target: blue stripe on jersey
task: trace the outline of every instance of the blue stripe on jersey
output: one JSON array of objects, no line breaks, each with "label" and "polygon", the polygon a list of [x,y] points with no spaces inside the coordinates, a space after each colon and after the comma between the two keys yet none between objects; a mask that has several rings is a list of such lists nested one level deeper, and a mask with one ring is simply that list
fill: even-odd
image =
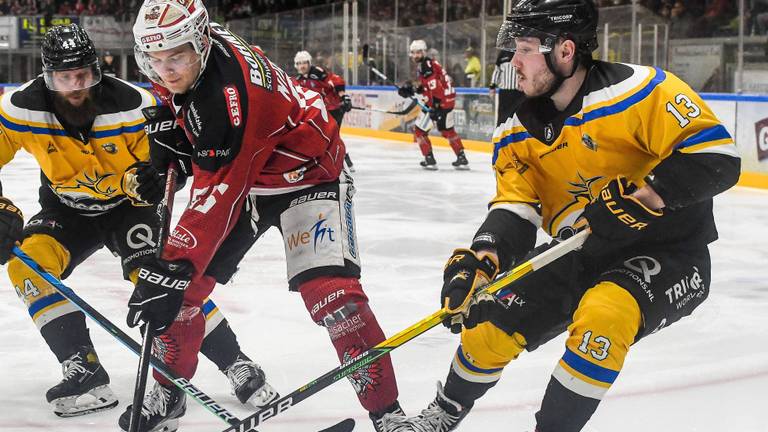
[{"label": "blue stripe on jersey", "polygon": [[711,141],[723,139],[731,139],[732,137],[723,125],[718,125],[701,131],[678,144],[675,149],[680,149]]},{"label": "blue stripe on jersey", "polygon": [[[565,120],[564,126],[580,126],[587,122],[595,120],[599,118],[619,113],[625,110],[644,99],[662,82],[666,79],[666,74],[662,69],[655,67],[656,76],[651,79],[647,85],[631,96],[612,105],[597,109],[584,114],[583,118],[571,117]],[[507,145],[532,137],[526,130],[515,134],[508,135],[501,140],[494,146],[493,163],[495,164],[500,150]]]},{"label": "blue stripe on jersey", "polygon": [[502,371],[504,369],[502,368],[486,369],[480,368],[471,364],[464,356],[462,346],[460,345],[457,351],[457,356],[462,365],[463,366],[470,371],[482,374],[489,374],[487,375],[495,374]]},{"label": "blue stripe on jersey", "polygon": [[612,384],[618,376],[619,372],[596,365],[584,359],[566,348],[565,353],[562,358],[565,363],[573,369],[584,375],[597,381],[603,382],[608,384]]},{"label": "blue stripe on jersey", "polygon": [[34,302],[30,306],[28,311],[30,316],[34,318],[34,315],[43,309],[51,305],[62,301],[66,299],[60,294],[58,293],[54,293]]},{"label": "blue stripe on jersey", "polygon": [[213,310],[217,307],[213,301],[209,299],[203,304],[202,308],[203,314],[206,316]]},{"label": "blue stripe on jersey", "polygon": [[7,128],[14,131],[19,132],[30,132],[34,134],[65,136],[68,135],[66,131],[62,129],[57,129],[38,127],[33,127],[28,125],[20,124],[11,121],[4,116],[0,116],[0,122]]},{"label": "blue stripe on jersey", "polygon": [[666,73],[661,69],[655,66],[656,75],[648,84],[636,93],[625,99],[612,105],[597,109],[584,114],[583,118],[570,117],[563,123],[567,126],[579,126],[587,122],[603,117],[619,113],[625,110],[644,99],[662,82],[666,79]]},{"label": "blue stripe on jersey", "polygon": [[504,147],[515,142],[519,142],[532,137],[527,131],[517,133],[508,135],[500,140],[499,142],[494,145],[494,149],[492,161],[492,164],[495,164],[498,157],[499,151]]},{"label": "blue stripe on jersey", "polygon": [[[29,132],[33,134],[59,136],[68,136],[67,130],[59,129],[31,126],[14,122],[3,116],[0,116],[0,121],[4,127],[17,132]],[[88,136],[95,138],[102,138],[120,135],[126,133],[134,133],[143,129],[144,125],[143,122],[133,126],[122,126],[112,129],[97,131],[92,131]]]},{"label": "blue stripe on jersey", "polygon": [[92,131],[88,136],[95,138],[102,138],[121,135],[125,133],[134,133],[139,131],[144,128],[144,123],[140,123],[133,126],[122,126],[115,129],[104,130],[98,131]]}]

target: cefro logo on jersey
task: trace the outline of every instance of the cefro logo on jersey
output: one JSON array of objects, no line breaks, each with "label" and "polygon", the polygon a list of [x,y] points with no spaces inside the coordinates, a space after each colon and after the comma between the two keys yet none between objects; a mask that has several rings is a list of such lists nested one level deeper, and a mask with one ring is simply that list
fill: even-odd
[{"label": "cefro logo on jersey", "polygon": [[210,23],[211,30],[220,36],[233,46],[242,56],[249,67],[249,79],[252,84],[271,90],[272,88],[272,75],[270,69],[267,65],[266,59],[259,54],[255,52],[241,39],[225,28],[215,23]]},{"label": "cefro logo on jersey", "polygon": [[225,86],[223,90],[227,104],[230,121],[233,127],[239,127],[242,123],[242,110],[241,110],[239,94],[234,85],[229,85]]},{"label": "cefro logo on jersey", "polygon": [[756,136],[757,144],[757,152],[758,160],[761,161],[768,159],[768,117],[755,123]]},{"label": "cefro logo on jersey", "polygon": [[318,216],[318,221],[307,230],[295,232],[288,236],[287,241],[289,252],[299,247],[308,246],[311,242],[313,249],[316,253],[319,245],[321,246],[325,243],[331,243],[336,241],[336,231],[328,224],[327,220],[321,212]]}]

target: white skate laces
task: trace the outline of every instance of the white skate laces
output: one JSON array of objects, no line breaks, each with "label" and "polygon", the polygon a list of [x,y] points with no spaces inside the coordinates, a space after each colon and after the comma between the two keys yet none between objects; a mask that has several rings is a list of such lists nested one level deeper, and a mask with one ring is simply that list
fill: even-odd
[{"label": "white skate laces", "polygon": [[[437,382],[437,397],[418,416],[409,418],[392,415],[385,420],[386,427],[385,431],[390,432],[447,432],[455,429],[458,424],[464,417],[464,407],[449,398],[444,394],[441,382]],[[438,402],[438,400],[454,408],[457,414],[452,414],[445,410]]]},{"label": "white skate laces", "polygon": [[[236,395],[242,403],[249,403],[258,408],[265,406],[273,401],[279,396],[276,390],[267,383],[265,375],[258,365],[251,361],[239,357],[236,361],[226,369],[226,374],[230,381],[232,388],[232,394]],[[249,387],[250,381],[255,381],[254,385]],[[247,394],[252,390],[253,394]]]},{"label": "white skate laces", "polygon": [[145,400],[142,406],[142,416],[149,418],[153,415],[159,415],[165,417],[167,414],[167,409],[171,394],[171,390],[163,386],[159,383],[155,382],[153,389]]},{"label": "white skate laces", "polygon": [[79,353],[74,355],[68,359],[62,362],[62,372],[64,380],[69,380],[73,378],[76,374],[80,373],[84,375],[84,378],[80,381],[84,381],[88,376],[94,373],[86,369],[83,365],[83,360]]}]

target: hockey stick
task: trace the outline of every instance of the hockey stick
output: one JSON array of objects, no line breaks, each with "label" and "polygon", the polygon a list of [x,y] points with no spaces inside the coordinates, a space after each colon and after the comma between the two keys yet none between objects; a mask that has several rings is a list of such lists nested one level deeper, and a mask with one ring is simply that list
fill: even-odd
[{"label": "hockey stick", "polygon": [[[142,347],[116,325],[91,306],[71,289],[52,274],[42,269],[39,264],[15,245],[12,252],[19,260],[50,285],[61,295],[76,306],[86,315],[136,355],[140,355]],[[180,376],[156,356],[150,355],[149,361],[154,369],[159,372],[180,389],[210,412],[225,422],[231,425],[238,425],[241,421],[237,416],[229,411],[187,379]],[[319,432],[351,432],[354,427],[354,420],[347,419]]]},{"label": "hockey stick", "polygon": [[[144,331],[134,392],[133,401],[129,423],[129,432],[138,432],[140,425],[140,418],[149,370],[149,365],[154,337],[153,327],[146,323],[143,327]],[[156,258],[160,259],[162,255],[163,246],[167,237],[172,213],[175,194],[177,175],[175,163],[171,163],[167,170],[165,187],[163,199],[158,205],[156,209],[160,223],[158,231]]]},{"label": "hockey stick", "polygon": [[[376,75],[384,81],[396,86],[396,84],[387,77],[384,73],[377,69],[374,65],[374,60],[368,56],[369,52],[369,45],[364,43],[362,50],[362,58],[365,65]],[[409,98],[421,107],[422,111],[428,112],[432,110],[422,101],[414,95]],[[407,112],[411,111],[409,109]]]},{"label": "hockey stick", "polygon": [[398,115],[404,115],[410,113],[413,108],[417,105],[417,102],[414,98],[409,105],[403,109],[395,111],[388,110],[384,110],[373,108],[360,107],[352,106],[352,109],[383,113],[387,114]]},{"label": "hockey stick", "polygon": [[[80,297],[70,288],[65,285],[52,274],[44,270],[30,257],[16,245],[13,249],[14,255],[33,271],[57,290],[61,295],[74,304],[85,314],[135,354],[140,354],[141,346],[134,340],[113,323],[92,307]],[[153,368],[159,372],[175,385],[200,404],[206,409],[228,424],[235,426],[240,424],[241,420],[185,378],[181,377],[166,365],[157,357],[153,355],[149,359]],[[319,432],[347,432],[352,431],[355,422],[349,418]]]},{"label": "hockey stick", "polygon": [[[361,368],[375,361],[393,350],[431,329],[440,323],[449,316],[445,309],[441,309],[352,359],[304,385],[293,392],[275,401],[253,414],[243,419],[240,424],[230,427],[222,432],[256,432],[255,428],[265,420],[280,414],[287,410],[296,404]],[[491,283],[477,290],[475,296],[485,293],[493,294],[525,276],[542,268],[581,246],[588,236],[589,230],[584,230],[568,239],[521,264],[501,275]]]}]

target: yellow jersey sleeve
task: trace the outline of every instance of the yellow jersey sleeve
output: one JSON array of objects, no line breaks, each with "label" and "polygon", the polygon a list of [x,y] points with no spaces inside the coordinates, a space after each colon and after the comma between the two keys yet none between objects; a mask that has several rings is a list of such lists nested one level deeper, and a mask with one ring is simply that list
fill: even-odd
[{"label": "yellow jersey sleeve", "polygon": [[2,118],[2,113],[0,113],[0,167],[4,166],[10,162],[14,157],[16,153],[22,146],[14,140],[5,128],[5,118]]},{"label": "yellow jersey sleeve", "polygon": [[656,87],[650,96],[635,106],[640,118],[646,120],[648,124],[641,124],[637,129],[638,139],[648,152],[663,160],[676,151],[684,153],[720,153],[738,157],[734,142],[732,137],[699,95],[685,83],[672,73],[664,71],[663,81]]}]

